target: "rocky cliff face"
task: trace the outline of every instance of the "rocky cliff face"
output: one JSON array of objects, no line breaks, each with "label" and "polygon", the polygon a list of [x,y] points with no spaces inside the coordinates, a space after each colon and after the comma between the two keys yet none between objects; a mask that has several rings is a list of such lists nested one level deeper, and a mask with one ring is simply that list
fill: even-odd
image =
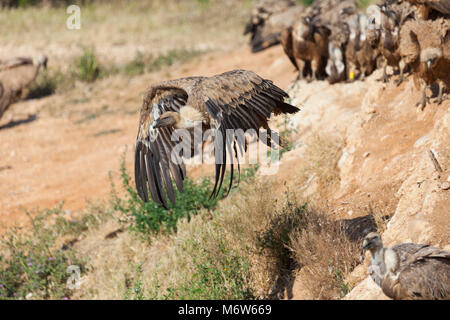
[{"label": "rocky cliff face", "polygon": [[[294,103],[301,106],[301,112],[292,119],[292,126],[297,129],[297,148],[284,156],[279,177],[283,179],[283,167],[290,168],[289,163],[300,163],[305,152],[305,141],[316,132],[341,139],[344,147],[337,163],[339,174],[339,184],[328,190],[325,196],[335,218],[349,218],[375,212],[391,217],[382,236],[386,247],[405,242],[424,243],[450,250],[450,101],[445,101],[439,106],[433,103],[421,111],[413,106],[420,98],[420,93],[415,90],[412,79],[403,83],[400,87],[375,81],[380,77],[379,70],[363,82],[337,84],[331,86],[324,82],[309,83],[299,82],[289,91]],[[383,299],[387,298],[367,275],[367,265],[370,258],[367,254],[364,261],[351,275],[349,281],[356,285],[345,299]],[[298,187],[304,195],[313,198],[318,195],[323,198],[313,176],[303,185]],[[303,298],[302,292],[298,292],[296,298]],[[433,155],[438,164],[432,160]]]}]

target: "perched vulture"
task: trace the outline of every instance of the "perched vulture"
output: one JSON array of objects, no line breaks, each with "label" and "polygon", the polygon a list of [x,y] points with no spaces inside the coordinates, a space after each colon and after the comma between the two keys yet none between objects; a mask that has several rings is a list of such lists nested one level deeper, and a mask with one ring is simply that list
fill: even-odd
[{"label": "perched vulture", "polygon": [[294,24],[304,10],[303,6],[295,4],[295,1],[291,0],[264,0],[258,2],[252,12],[250,20],[247,24],[244,31],[244,35],[251,33],[250,44],[253,52],[255,53],[263,50],[280,43],[281,32]]},{"label": "perched vulture", "polygon": [[30,58],[15,58],[4,61],[0,60],[0,118],[12,103],[16,102],[22,98],[23,92],[35,79],[37,76],[41,67],[47,68],[47,57],[41,56],[35,61]]},{"label": "perched vulture", "polygon": [[371,232],[365,238],[363,242],[363,250],[370,250],[372,259],[369,268],[369,272],[372,278],[382,289],[387,296],[394,299],[417,300],[446,300],[450,299],[450,253],[428,245],[408,243],[399,244],[391,248],[384,248],[382,242],[381,238],[377,233]]},{"label": "perched vulture", "polygon": [[356,13],[357,9],[357,0],[315,0],[307,9],[306,14],[311,18],[315,18],[320,17],[323,22],[334,25],[338,24],[345,20],[349,15]]},{"label": "perched vulture", "polygon": [[377,48],[383,59],[383,74],[382,78],[383,82],[387,82],[388,79],[386,71],[387,65],[397,69],[401,69],[401,74],[397,84],[401,83],[403,79],[403,70],[400,65],[401,61],[401,58],[399,50],[400,40],[400,33],[406,21],[413,19],[415,19],[416,15],[415,11],[408,2],[399,2],[396,0],[386,0],[378,6],[372,6],[368,8],[369,22],[367,32],[367,38],[372,47],[373,48]]},{"label": "perched vulture", "polygon": [[423,109],[428,101],[426,94],[426,86],[436,83],[439,84],[439,93],[437,103],[440,104],[443,100],[443,89],[450,89],[450,20],[441,18],[433,21],[429,20],[411,20],[406,23],[402,29],[400,46],[399,50],[402,59],[401,68],[402,71],[408,64],[414,73],[414,80],[417,89],[421,89],[422,93],[422,98],[417,104]]},{"label": "perched vulture", "polygon": [[[367,32],[367,38],[373,49],[378,49],[383,58],[383,74],[381,80],[387,83],[388,79],[386,70],[388,65],[397,68],[400,60],[400,56],[398,48],[399,44],[399,34],[400,28],[396,21],[396,17],[390,14],[392,12],[388,11],[383,5],[381,8],[375,6],[371,8],[374,12],[367,12],[373,16],[380,16],[381,21],[377,21],[370,19],[370,21]],[[375,24],[380,24],[379,27]]]},{"label": "perched vulture", "polygon": [[[226,133],[253,129],[258,133],[260,128],[267,130],[267,145],[271,146],[272,138],[279,138],[275,132],[271,132],[267,122],[271,114],[296,113],[299,109],[283,101],[289,96],[269,80],[263,79],[253,72],[244,70],[234,70],[210,77],[191,77],[168,81],[150,86],[145,94],[140,116],[135,155],[135,180],[138,194],[145,202],[149,201],[148,189],[155,202],[167,208],[166,192],[171,202],[175,205],[175,194],[172,179],[179,191],[183,193],[183,181],[186,175],[185,166],[180,153],[175,150],[176,144],[171,139],[172,133],[177,134],[176,129],[187,129],[190,136],[198,127],[203,131],[211,128],[214,139],[214,150],[216,170],[215,183],[211,196],[218,196],[223,180],[229,156],[231,175],[228,193],[233,184],[234,158],[238,160],[238,172],[240,171],[238,149],[242,154],[247,148],[247,140],[234,136],[230,136]],[[183,140],[182,143],[190,143]]]},{"label": "perched vulture", "polygon": [[328,43],[328,59],[325,70],[328,76],[328,81],[332,84],[337,82],[346,81],[346,69],[349,70],[349,61],[346,49],[350,47],[348,43],[351,32],[348,23],[344,23],[334,26],[330,26],[331,32]]},{"label": "perched vulture", "polygon": [[[304,65],[311,66],[312,80],[322,79],[325,75],[325,69],[328,58],[328,39],[331,33],[330,29],[321,24],[318,19],[311,19],[308,17],[304,17],[292,28],[292,51],[287,54],[291,60],[295,60],[300,67],[300,61]],[[288,51],[285,47],[285,52],[289,52]]]}]

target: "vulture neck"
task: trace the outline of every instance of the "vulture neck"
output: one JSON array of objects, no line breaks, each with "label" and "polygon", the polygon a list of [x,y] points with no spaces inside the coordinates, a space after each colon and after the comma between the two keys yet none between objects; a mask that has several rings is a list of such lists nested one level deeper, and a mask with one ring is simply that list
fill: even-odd
[{"label": "vulture neck", "polygon": [[190,106],[183,106],[179,111],[179,117],[176,122],[176,128],[183,129],[190,129],[195,127],[198,122],[203,123],[205,119],[204,118],[201,112]]},{"label": "vulture neck", "polygon": [[371,264],[378,265],[380,269],[382,277],[390,276],[391,278],[396,279],[398,275],[399,259],[397,253],[393,250],[389,248],[385,248],[381,246],[382,247],[375,248],[371,253],[372,259]]},{"label": "vulture neck", "polygon": [[384,248],[382,247],[378,247],[380,248],[373,248],[375,249],[370,251],[371,253],[372,263],[375,264],[380,265],[384,265]]}]

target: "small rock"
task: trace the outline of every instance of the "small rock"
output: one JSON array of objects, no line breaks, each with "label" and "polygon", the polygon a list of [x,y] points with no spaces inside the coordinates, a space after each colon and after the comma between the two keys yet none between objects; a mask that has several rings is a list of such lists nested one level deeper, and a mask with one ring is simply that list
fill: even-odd
[{"label": "small rock", "polygon": [[363,158],[367,158],[370,154],[369,152],[366,152],[363,154]]},{"label": "small rock", "polygon": [[368,114],[372,114],[376,113],[376,110],[374,106],[368,106],[365,110],[366,113]]},{"label": "small rock", "polygon": [[450,182],[443,182],[441,185],[441,189],[445,190],[449,190],[450,188]]}]

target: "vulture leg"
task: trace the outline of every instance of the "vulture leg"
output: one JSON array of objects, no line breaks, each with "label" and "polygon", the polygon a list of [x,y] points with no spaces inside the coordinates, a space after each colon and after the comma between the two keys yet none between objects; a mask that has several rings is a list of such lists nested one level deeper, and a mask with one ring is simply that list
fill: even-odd
[{"label": "vulture leg", "polygon": [[436,101],[439,106],[443,101],[447,99],[447,97],[444,98],[443,89],[444,91],[444,83],[441,81],[440,80],[439,87],[439,92],[438,96],[437,101]]},{"label": "vulture leg", "polygon": [[383,63],[383,74],[381,78],[377,80],[384,82],[382,83],[386,83],[388,82],[387,71],[387,63],[386,59]]},{"label": "vulture leg", "polygon": [[318,66],[319,62],[314,59],[314,61],[313,59],[311,63],[312,71],[312,78],[311,76],[312,81],[314,81],[318,80],[317,75],[318,70]]},{"label": "vulture leg", "polygon": [[422,97],[420,101],[415,105],[416,107],[420,106],[422,111],[423,111],[426,105],[429,101],[427,100],[429,100],[426,95],[426,87],[427,87],[425,82],[423,82],[422,87]]},{"label": "vulture leg", "polygon": [[399,67],[400,73],[399,78],[396,82],[396,85],[399,86],[404,80],[404,75],[405,63],[402,59],[399,63]]},{"label": "vulture leg", "polygon": [[303,63],[302,74],[304,79],[305,78],[309,83],[312,74],[311,63],[310,61],[302,61]]},{"label": "vulture leg", "polygon": [[361,71],[359,80],[362,81],[364,81],[366,76],[366,72],[365,71]]}]

